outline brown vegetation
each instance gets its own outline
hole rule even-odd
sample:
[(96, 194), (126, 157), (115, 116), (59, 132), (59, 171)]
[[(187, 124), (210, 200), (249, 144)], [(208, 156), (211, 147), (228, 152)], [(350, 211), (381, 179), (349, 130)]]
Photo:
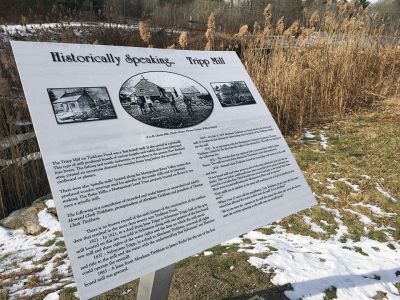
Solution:
[(399, 91), (396, 81), (400, 76), (400, 67), (398, 58), (400, 57), (399, 38), (395, 37), (390, 39), (383, 36), (384, 26), (378, 22), (377, 17), (369, 15), (367, 9), (354, 7), (351, 2), (347, 4), (341, 4), (339, 13), (335, 8), (324, 11), (322, 16), (318, 13), (313, 14), (307, 22), (308, 26), (302, 27), (297, 21), (284, 31), (284, 38), (273, 36), (272, 32), (282, 32), (282, 24), (278, 23), (273, 31), (267, 21), (263, 34), (254, 43), (249, 42), (243, 51), (243, 59), (250, 74), (283, 132), (299, 131), (307, 124), (333, 119), (345, 113), (369, 106), (373, 101), (396, 95)]
[[(32, 30), (26, 27), (26, 32), (13, 34), (13, 39), (118, 45), (165, 48), (177, 45), (184, 49), (233, 50), (238, 53), (283, 133), (299, 132), (305, 125), (328, 121), (350, 112), (365, 108), (375, 101), (398, 95), (399, 91), (400, 66), (399, 61), (400, 54), (399, 37), (394, 34), (389, 39), (385, 34), (389, 32), (382, 21), (363, 7), (352, 3), (331, 5), (325, 10), (307, 14), (302, 22), (296, 21), (291, 25), (285, 23), (284, 18), (273, 17), (274, 7), (270, 6), (265, 9), (263, 18), (249, 28), (253, 21), (247, 25), (235, 19), (235, 34), (221, 32), (219, 27), (221, 14), (217, 11), (208, 16), (208, 25), (204, 24), (203, 32), (191, 31), (179, 35), (166, 29), (156, 29), (155, 24), (141, 23), (138, 30), (131, 27), (106, 24), (97, 27), (89, 26), (76, 27), (64, 25), (51, 29)], [(0, 42), (0, 101), (0, 181), (0, 217), (7, 215), (11, 210), (27, 205), (36, 198), (50, 192), (36, 141), (33, 136), (22, 141), (16, 137), (33, 131), (16, 68), (8, 42)]]

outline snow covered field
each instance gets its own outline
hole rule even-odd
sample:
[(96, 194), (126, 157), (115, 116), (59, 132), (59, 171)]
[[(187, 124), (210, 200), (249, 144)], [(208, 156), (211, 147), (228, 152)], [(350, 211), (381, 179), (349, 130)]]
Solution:
[(48, 212), (48, 208), (54, 207), (54, 200), (47, 200), (45, 204), (48, 207), (38, 212), (38, 217), (39, 225), (45, 228), (43, 232), (35, 236), (25, 234), (22, 229), (12, 230), (0, 226), (0, 284), (6, 289), (10, 299), (19, 299), (23, 297), (27, 297), (42, 292), (53, 291), (75, 286), (63, 239), (60, 230), (60, 225), (56, 217)]
[(27, 36), (32, 33), (37, 31), (49, 29), (71, 28), (88, 27), (110, 26), (114, 26), (127, 29), (137, 30), (139, 25), (135, 24), (133, 25), (114, 23), (90, 22), (63, 22), (61, 23), (53, 23), (33, 24), (19, 25), (21, 24), (11, 25), (0, 25), (0, 30), (4, 31), (11, 35), (19, 34), (23, 36)]
[[(235, 239), (227, 243), (239, 243), (243, 248), (238, 251), (244, 251), (250, 254), (271, 253), (267, 258), (263, 259), (252, 255), (249, 260), (250, 264), (266, 272), (271, 272), (275, 274), (272, 281), (275, 285), (282, 285), (290, 283), (293, 288), (292, 292), (286, 290), (285, 295), (291, 299), (324, 299), (325, 293), (330, 287), (335, 287), (338, 299), (372, 299), (380, 291), (386, 294), (387, 299), (400, 299), (399, 291), (393, 283), (400, 281), (400, 261), (399, 246), (396, 242), (396, 249), (391, 249), (379, 242), (364, 237), (358, 242), (347, 241), (346, 243), (339, 243), (335, 237), (325, 241), (305, 236), (288, 233), (278, 225), (270, 236), (257, 231), (250, 232), (243, 237), (252, 240), (250, 244), (243, 243), (241, 239)], [(362, 253), (356, 251), (362, 248)], [(250, 245), (253, 249), (246, 249)]]
[[(326, 240), (317, 239), (307, 236), (289, 233), (279, 225), (273, 225), (264, 227), (274, 233), (268, 235), (258, 231), (252, 231), (239, 238), (232, 239), (224, 245), (239, 244), (239, 250), (251, 254), (248, 263), (265, 272), (274, 274), (272, 283), (276, 285), (292, 284), (293, 290), (284, 292), (291, 299), (324, 299), (325, 293), (329, 288), (335, 287), (338, 299), (371, 299), (380, 291), (386, 294), (387, 299), (400, 299), (399, 291), (394, 284), (400, 281), (400, 247), (397, 241), (390, 241), (394, 248), (389, 248), (386, 244), (366, 238), (356, 242), (349, 240), (343, 243), (339, 242), (341, 235), (347, 232), (347, 227), (340, 223), (341, 215), (337, 210), (333, 210), (341, 227), (337, 234)], [(66, 288), (74, 288), (74, 284), (70, 266), (60, 233), (60, 225), (54, 216), (44, 209), (38, 213), (39, 223), (47, 230), (36, 236), (29, 236), (24, 234), (22, 230), (10, 230), (0, 227), (0, 270), (2, 278), (2, 283), (9, 291), (9, 299), (17, 299), (43, 292), (51, 291), (44, 299), (59, 299), (59, 291)], [(387, 214), (378, 207), (372, 206), (368, 208), (376, 215)], [(317, 232), (323, 229), (308, 219), (311, 229)], [(46, 203), (49, 207), (53, 207), (53, 201), (49, 199)], [(208, 256), (213, 255), (212, 251), (205, 251), (203, 255)], [(267, 254), (267, 258), (260, 258), (258, 254)]]

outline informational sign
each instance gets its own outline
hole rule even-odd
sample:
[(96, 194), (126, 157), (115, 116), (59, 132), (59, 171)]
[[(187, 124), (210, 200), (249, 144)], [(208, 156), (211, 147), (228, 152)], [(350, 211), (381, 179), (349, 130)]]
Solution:
[(234, 237), (316, 204), (313, 195), (270, 113), (237, 56), (235, 52), (213, 52), (28, 42), (11, 42), (64, 235), (80, 298), (87, 299)]

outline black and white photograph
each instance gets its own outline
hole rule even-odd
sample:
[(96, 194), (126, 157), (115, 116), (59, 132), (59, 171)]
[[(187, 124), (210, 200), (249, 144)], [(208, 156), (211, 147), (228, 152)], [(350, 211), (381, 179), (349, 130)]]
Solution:
[(75, 87), (73, 88), (51, 88), (47, 89), (48, 94), (52, 105), (56, 120), (58, 124), (81, 122), (112, 119), (116, 119), (117, 117), (108, 92), (106, 87)]
[(249, 90), (245, 82), (243, 81), (235, 81), (231, 82), (217, 82), (211, 83), (212, 88), (216, 94), (218, 99), (223, 107), (242, 106), (240, 105), (256, 104), (256, 102)]
[(213, 109), (213, 101), (211, 95), (204, 87), (194, 80), (185, 76), (175, 73), (154, 71), (139, 74), (130, 78), (122, 85), (119, 95), (122, 106), (132, 117), (141, 122), (155, 127), (173, 129), (189, 127), (199, 124), (209, 117)]

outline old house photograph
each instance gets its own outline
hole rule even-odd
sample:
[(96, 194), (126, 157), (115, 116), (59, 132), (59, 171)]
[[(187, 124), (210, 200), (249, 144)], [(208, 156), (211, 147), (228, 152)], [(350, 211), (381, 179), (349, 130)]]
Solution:
[(256, 104), (256, 102), (249, 90), (245, 82), (243, 81), (235, 81), (231, 82), (219, 82), (211, 83), (212, 88), (216, 94), (218, 99), (223, 107), (239, 106), (241, 105)]
[(66, 123), (80, 122), (100, 120), (110, 119), (114, 119), (117, 117), (109, 95), (107, 89), (104, 87), (78, 87), (76, 88), (51, 88), (47, 90), (53, 109), (57, 123), (61, 124)]
[(167, 72), (146, 72), (129, 78), (121, 87), (119, 95), (122, 106), (130, 115), (139, 121), (152, 126), (164, 128), (182, 128), (196, 125), (207, 119), (213, 109), (213, 101), (211, 96), (205, 88), (195, 81), (183, 75)]

